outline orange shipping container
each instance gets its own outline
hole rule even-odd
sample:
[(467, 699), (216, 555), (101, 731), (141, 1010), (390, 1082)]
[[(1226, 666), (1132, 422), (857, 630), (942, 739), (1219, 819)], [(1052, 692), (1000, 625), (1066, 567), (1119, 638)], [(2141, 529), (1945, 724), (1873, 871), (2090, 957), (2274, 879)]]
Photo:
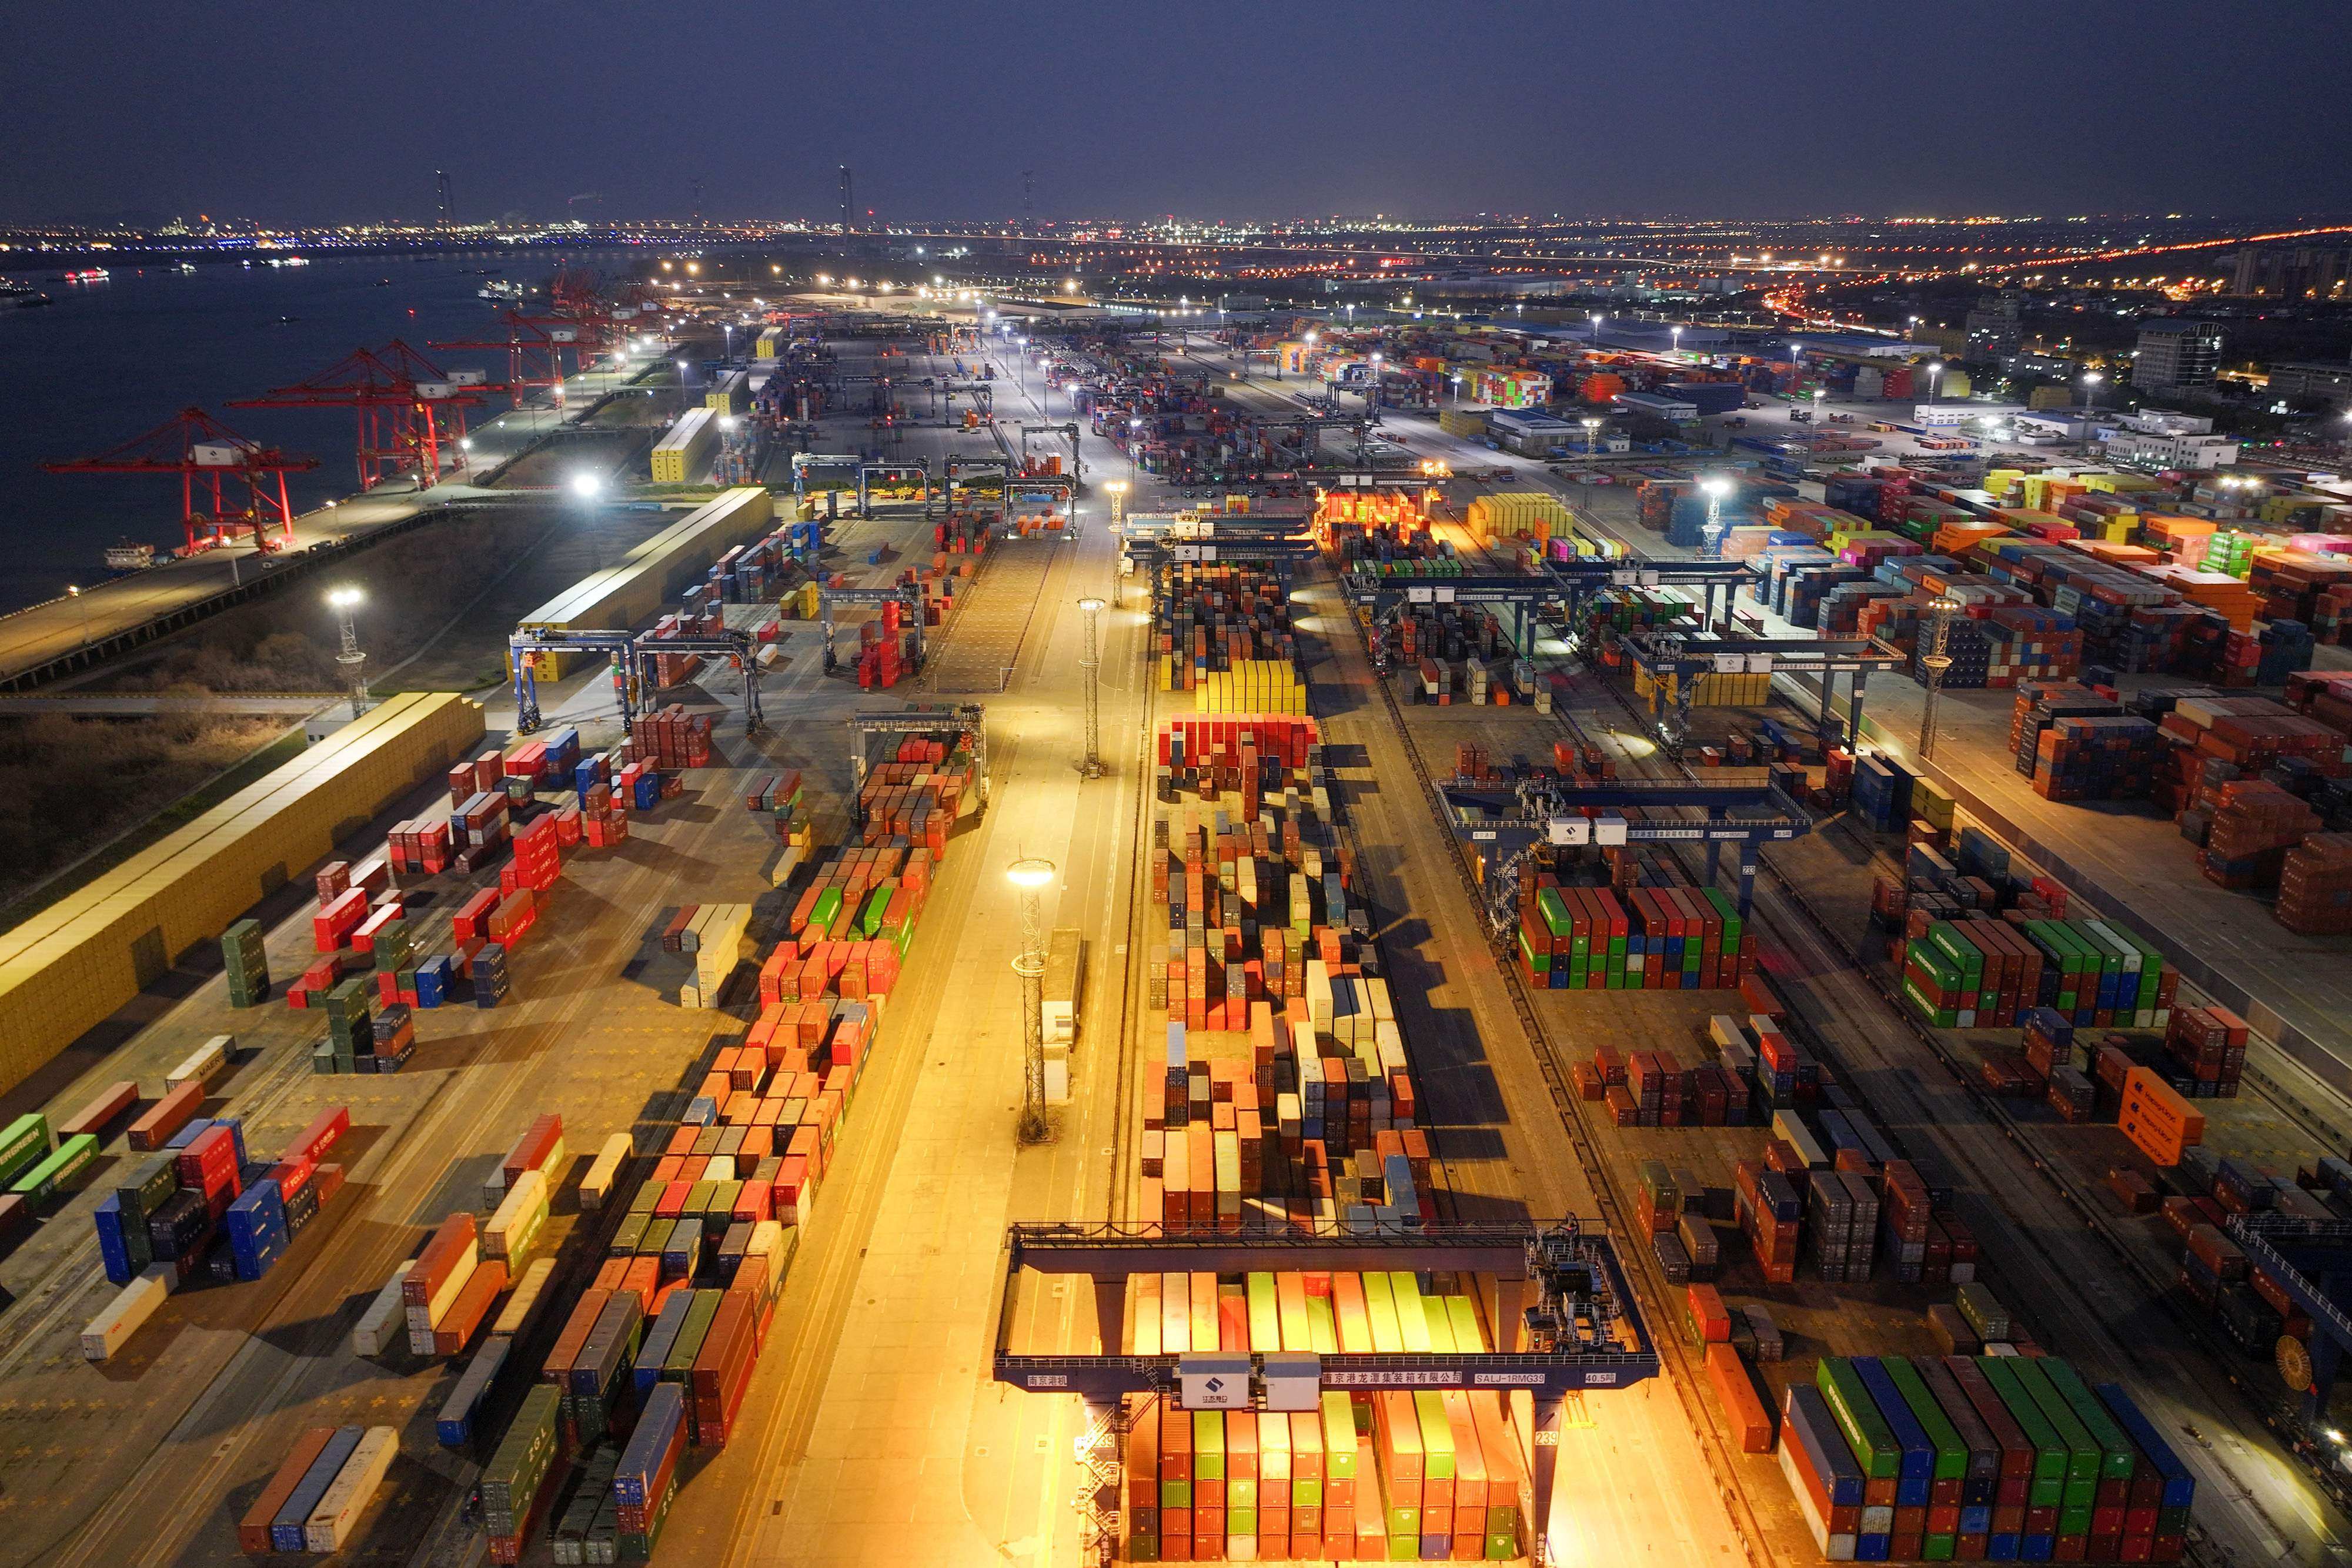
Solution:
[(1708, 1375), (1727, 1423), (1744, 1452), (1757, 1454), (1771, 1452), (1773, 1442), (1772, 1420), (1754, 1390), (1751, 1380), (1737, 1352), (1729, 1344), (1718, 1343), (1708, 1345), (1706, 1359)]
[(2151, 1158), (2163, 1165), (2177, 1164), (2181, 1149), (2202, 1143), (2205, 1118), (2152, 1070), (2136, 1065), (2126, 1076), (2118, 1121), (2129, 1137)]

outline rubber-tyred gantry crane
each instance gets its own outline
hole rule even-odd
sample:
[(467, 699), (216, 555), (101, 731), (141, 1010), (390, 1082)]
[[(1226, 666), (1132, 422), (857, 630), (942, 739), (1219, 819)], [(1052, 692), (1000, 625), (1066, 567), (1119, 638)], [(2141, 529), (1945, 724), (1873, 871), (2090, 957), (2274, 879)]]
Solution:
[(495, 390), (479, 371), (446, 372), (404, 342), (396, 339), (380, 350), (361, 349), (311, 378), (252, 397), (230, 401), (233, 407), (352, 407), (356, 413), (358, 472), (362, 489), (370, 489), (392, 475), (412, 473), (427, 485), (439, 477), (442, 449), (465, 436), (465, 409), (482, 405), (484, 392)]
[[(284, 475), (318, 469), (318, 458), (290, 455), (232, 431), (201, 408), (192, 406), (143, 434), (92, 457), (43, 463), (44, 471), (63, 474), (177, 474), (183, 480), (183, 521), (186, 549), (191, 552), (212, 548), (249, 527), (257, 550), (270, 551), (292, 538), (291, 513)], [(232, 486), (243, 485), (246, 505), (231, 510)], [(200, 508), (208, 491), (209, 511)]]

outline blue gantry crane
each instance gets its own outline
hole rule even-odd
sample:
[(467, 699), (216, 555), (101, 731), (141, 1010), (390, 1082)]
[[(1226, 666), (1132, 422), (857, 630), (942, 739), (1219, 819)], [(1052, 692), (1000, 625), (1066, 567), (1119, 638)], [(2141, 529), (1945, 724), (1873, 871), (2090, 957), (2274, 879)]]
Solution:
[(1697, 841), (1706, 847), (1706, 883), (1712, 886), (1719, 874), (1721, 849), (1727, 843), (1738, 850), (1738, 907), (1744, 917), (1750, 911), (1758, 852), (1761, 845), (1810, 833), (1813, 818), (1801, 805), (1774, 786), (1707, 784), (1675, 779), (1581, 779), (1546, 775), (1520, 780), (1510, 789), (1441, 784), (1439, 793), (1448, 827), (1480, 855), (1490, 925), (1499, 936), (1517, 923), (1517, 873), (1524, 859), (1538, 848)]

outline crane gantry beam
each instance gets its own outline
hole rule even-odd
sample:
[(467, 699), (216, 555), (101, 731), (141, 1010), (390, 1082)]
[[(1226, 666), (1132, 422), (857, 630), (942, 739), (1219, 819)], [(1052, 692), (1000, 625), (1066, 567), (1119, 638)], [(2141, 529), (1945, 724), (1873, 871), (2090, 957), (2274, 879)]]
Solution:
[[(234, 532), (250, 527), (257, 550), (270, 551), (292, 538), (292, 515), (284, 475), (315, 470), (320, 465), (316, 457), (293, 456), (234, 432), (200, 407), (191, 406), (151, 431), (91, 457), (42, 463), (45, 472), (62, 474), (176, 474), (182, 478), (184, 545), (192, 552), (219, 544)], [(226, 483), (243, 482), (247, 502), (240, 511), (228, 512)], [(199, 511), (200, 491), (209, 489), (210, 512)]]
[[(363, 490), (394, 475), (413, 472), (424, 485), (438, 479), (443, 447), (465, 436), (465, 409), (481, 406), (488, 379), (479, 371), (445, 371), (406, 343), (396, 339), (379, 350), (361, 349), (308, 379), (248, 398), (231, 400), (230, 407), (352, 407), (356, 413), (358, 474)], [(444, 433), (442, 410), (448, 410), (449, 428)]]

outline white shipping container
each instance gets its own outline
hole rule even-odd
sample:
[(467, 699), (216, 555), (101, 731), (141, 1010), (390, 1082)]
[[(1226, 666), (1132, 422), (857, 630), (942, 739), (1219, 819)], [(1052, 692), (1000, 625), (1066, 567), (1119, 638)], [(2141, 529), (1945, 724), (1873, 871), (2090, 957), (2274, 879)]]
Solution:
[(226, 1067), (229, 1051), (235, 1048), (235, 1037), (231, 1035), (215, 1035), (165, 1074), (166, 1093), (192, 1082), (205, 1082)]
[(491, 1328), (492, 1334), (511, 1336), (520, 1333), (528, 1323), (550, 1289), (556, 1262), (552, 1258), (535, 1260), (527, 1267), (501, 1309)]
[(580, 1203), (583, 1212), (594, 1212), (600, 1209), (608, 1197), (633, 1150), (631, 1136), (626, 1134), (614, 1134), (608, 1138), (583, 1177), (580, 1186)]
[(380, 1426), (368, 1428), (309, 1517), (305, 1525), (305, 1548), (312, 1553), (330, 1553), (341, 1550), (397, 1454), (397, 1435), (392, 1427)]
[(429, 1321), (436, 1325), (441, 1322), (458, 1298), (478, 1264), (480, 1257), (479, 1245), (478, 1240), (468, 1243), (466, 1250), (429, 1303)]
[(402, 1261), (362, 1313), (352, 1333), (353, 1353), (365, 1358), (381, 1355), (404, 1326), (402, 1294), (404, 1281), (414, 1267), (414, 1260)]
[(482, 1234), (481, 1250), (490, 1258), (511, 1257), (509, 1247), (512, 1242), (527, 1243), (544, 1219), (548, 1209), (548, 1183), (541, 1170), (523, 1171), (499, 1205)]
[(80, 1338), (81, 1352), (89, 1362), (102, 1364), (110, 1359), (161, 1305), (170, 1292), (164, 1280), (170, 1266), (149, 1270), (125, 1285), (82, 1331)]

